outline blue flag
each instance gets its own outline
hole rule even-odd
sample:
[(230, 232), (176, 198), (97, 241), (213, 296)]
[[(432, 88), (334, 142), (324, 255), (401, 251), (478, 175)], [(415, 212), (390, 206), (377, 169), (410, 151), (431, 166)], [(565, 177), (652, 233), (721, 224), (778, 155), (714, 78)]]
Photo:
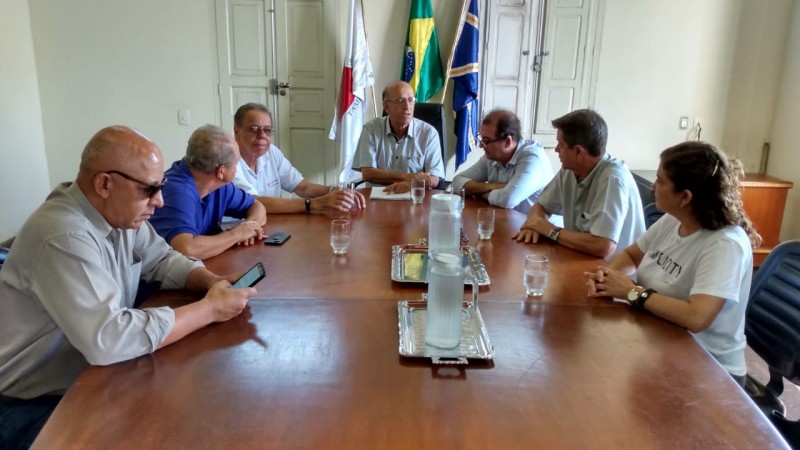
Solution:
[(462, 19), (456, 39), (456, 44), (449, 73), (454, 82), (453, 101), (453, 107), (456, 117), (455, 122), (456, 146), (455, 151), (457, 168), (465, 161), (469, 152), (477, 146), (478, 122), (479, 107), (478, 102), (479, 78), (479, 58), (478, 0), (466, 0), (470, 3), (468, 9)]

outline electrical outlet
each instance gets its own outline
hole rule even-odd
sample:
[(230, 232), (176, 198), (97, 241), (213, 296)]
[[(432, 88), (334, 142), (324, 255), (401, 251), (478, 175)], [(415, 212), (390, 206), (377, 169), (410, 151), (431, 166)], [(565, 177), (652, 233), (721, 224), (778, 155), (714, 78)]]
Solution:
[(686, 130), (688, 127), (688, 120), (689, 120), (688, 116), (683, 116), (680, 118), (679, 125), (679, 129), (684, 130)]

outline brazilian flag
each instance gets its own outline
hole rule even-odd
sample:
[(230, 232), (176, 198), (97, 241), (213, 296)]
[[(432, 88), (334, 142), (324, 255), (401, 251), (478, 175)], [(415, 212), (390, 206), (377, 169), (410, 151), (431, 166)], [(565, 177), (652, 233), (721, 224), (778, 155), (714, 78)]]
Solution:
[(438, 39), (433, 17), (433, 12), (430, 0), (412, 0), (411, 4), (404, 56), (402, 79), (410, 84), (414, 90), (417, 102), (425, 102), (442, 88), (444, 84), (444, 78), (439, 51)]

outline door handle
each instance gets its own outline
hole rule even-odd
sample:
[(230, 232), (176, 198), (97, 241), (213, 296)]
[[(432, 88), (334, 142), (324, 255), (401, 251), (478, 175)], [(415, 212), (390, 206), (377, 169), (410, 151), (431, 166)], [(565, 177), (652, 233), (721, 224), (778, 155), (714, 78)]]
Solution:
[(532, 66), (532, 70), (537, 73), (541, 72), (544, 57), (548, 56), (550, 54), (549, 51), (545, 51), (538, 54), (534, 57), (534, 61)]
[(275, 79), (271, 79), (269, 80), (271, 95), (279, 95), (284, 96), (287, 94), (286, 90), (291, 88), (291, 84), (287, 82), (279, 82)]

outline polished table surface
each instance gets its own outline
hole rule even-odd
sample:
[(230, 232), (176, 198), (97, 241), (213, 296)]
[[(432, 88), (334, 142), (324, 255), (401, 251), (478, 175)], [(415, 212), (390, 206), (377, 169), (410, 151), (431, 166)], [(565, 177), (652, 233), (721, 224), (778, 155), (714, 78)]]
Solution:
[[(267, 233), (283, 231), (291, 233), (292, 237), (282, 246), (258, 246), (254, 248), (234, 248), (217, 257), (205, 261), (209, 269), (221, 273), (244, 271), (258, 261), (264, 262), (268, 277), (258, 285), (259, 298), (323, 298), (346, 300), (362, 299), (379, 300), (417, 299), (425, 285), (392, 282), (391, 277), (391, 249), (394, 244), (417, 244), (421, 238), (426, 238), (430, 198), (428, 194), (423, 205), (413, 205), (407, 201), (368, 201), (366, 210), (345, 215), (351, 222), (351, 245), (346, 257), (332, 254), (329, 244), (329, 217), (302, 214), (268, 215)], [(488, 204), (470, 199), (463, 215), (463, 229), (470, 241), (466, 244), (477, 248), (490, 276), (491, 285), (480, 289), (481, 299), (492, 300), (517, 301), (525, 299), (523, 280), (524, 255), (535, 252), (541, 253), (558, 262), (551, 265), (551, 276), (555, 279), (575, 277), (577, 283), (549, 283), (542, 302), (565, 302), (594, 303), (599, 300), (587, 299), (581, 273), (603, 261), (553, 244), (546, 239), (534, 246), (517, 243), (511, 239), (525, 219), (524, 215), (512, 210), (496, 209), (495, 231), (490, 241), (479, 241), (477, 237), (477, 209)]]
[[(211, 325), (156, 353), (108, 367), (89, 367), (71, 388), (39, 436), (34, 448), (657, 448), (784, 448), (782, 439), (732, 379), (681, 329), (655, 317), (606, 300), (586, 299), (581, 269), (598, 261), (547, 243), (534, 247), (553, 259), (550, 283), (542, 300), (523, 299), (521, 256), (535, 248), (510, 241), (523, 216), (500, 209), (493, 241), (480, 248), (493, 284), (481, 291), (480, 308), (496, 353), (492, 361), (471, 361), (467, 366), (435, 366), (428, 360), (399, 357), (397, 299), (418, 298), (424, 287), (389, 282), (389, 249), (394, 243), (413, 242), (424, 236), (426, 208), (405, 203), (370, 202), (367, 212), (353, 215), (355, 244), (347, 257), (333, 257), (327, 247), (327, 218), (297, 215), (270, 218), (269, 231), (290, 231), (294, 236), (283, 246), (236, 249), (207, 262), (214, 269), (244, 270), (255, 260), (264, 260), (270, 273), (243, 315), (228, 322)], [(147, 303), (151, 306), (184, 304), (195, 297), (185, 292), (161, 292)], [(474, 204), (470, 203), (464, 218), (465, 230), (474, 235)]]

